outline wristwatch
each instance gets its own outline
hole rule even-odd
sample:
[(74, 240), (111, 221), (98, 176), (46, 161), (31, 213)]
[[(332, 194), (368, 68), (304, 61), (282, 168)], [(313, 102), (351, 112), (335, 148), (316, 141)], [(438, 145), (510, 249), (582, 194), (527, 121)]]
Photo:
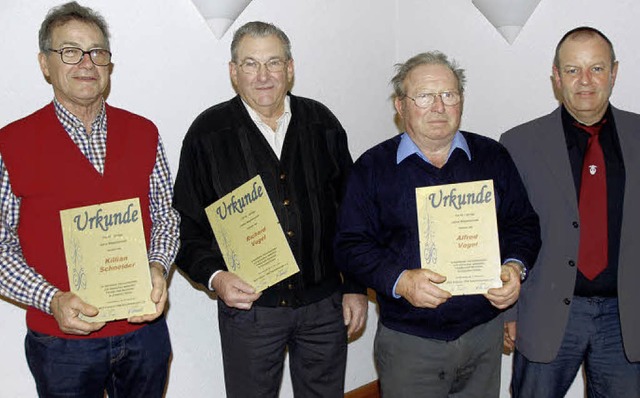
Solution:
[(516, 261), (512, 261), (511, 263), (516, 265), (518, 267), (519, 271), (520, 281), (523, 282), (526, 278), (528, 274), (528, 271), (525, 265), (521, 263)]

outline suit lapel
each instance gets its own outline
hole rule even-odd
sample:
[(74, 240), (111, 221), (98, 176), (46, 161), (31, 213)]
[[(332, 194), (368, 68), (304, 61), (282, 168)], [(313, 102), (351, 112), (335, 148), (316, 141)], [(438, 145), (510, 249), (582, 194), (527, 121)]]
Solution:
[(536, 139), (537, 143), (532, 143), (531, 147), (532, 151), (535, 151), (534, 156), (540, 159), (539, 166), (542, 168), (547, 168), (547, 172), (553, 177), (550, 181), (553, 185), (548, 189), (557, 191), (560, 195), (552, 195), (549, 197), (556, 197), (561, 196), (574, 211), (577, 216), (577, 196), (563, 128), (560, 108), (558, 108), (549, 115)]

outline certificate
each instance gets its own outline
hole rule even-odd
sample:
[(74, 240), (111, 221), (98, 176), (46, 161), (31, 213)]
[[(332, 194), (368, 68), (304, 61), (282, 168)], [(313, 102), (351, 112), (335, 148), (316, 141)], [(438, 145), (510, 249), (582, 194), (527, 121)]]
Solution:
[(150, 298), (152, 287), (139, 201), (137, 198), (64, 210), (60, 213), (70, 290), (83, 300), (99, 309), (99, 314), (94, 317), (85, 317), (81, 313), (80, 318), (89, 322), (102, 322), (155, 313), (155, 305)]
[(233, 272), (259, 292), (298, 272), (298, 267), (262, 181), (261, 177), (257, 175), (209, 206), (205, 210), (228, 270)]
[(503, 286), (500, 277), (501, 267), (494, 191), (492, 179), (472, 182), (416, 188), (416, 197), (420, 247), (421, 267), (430, 269), (446, 277), (447, 281), (437, 286), (455, 295), (478, 294), (486, 293), (488, 289)]

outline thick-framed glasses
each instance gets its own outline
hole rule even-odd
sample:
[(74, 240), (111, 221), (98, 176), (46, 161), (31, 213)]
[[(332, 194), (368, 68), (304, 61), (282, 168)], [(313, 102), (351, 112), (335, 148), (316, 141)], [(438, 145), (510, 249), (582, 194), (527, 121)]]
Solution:
[(267, 61), (268, 62), (261, 63), (252, 59), (247, 59), (242, 63), (237, 65), (244, 73), (249, 74), (258, 74), (263, 65), (268, 72), (275, 73), (281, 72), (286, 68), (287, 61), (278, 58), (274, 58)]
[(415, 97), (411, 97), (407, 96), (406, 97), (414, 101), (415, 105), (420, 108), (427, 108), (433, 105), (435, 101), (436, 97), (441, 97), (440, 98), (445, 106), (453, 106), (458, 104), (461, 100), (461, 95), (456, 91), (442, 91), (444, 92), (432, 93), (418, 93)]
[(80, 48), (74, 47), (64, 47), (60, 49), (55, 49), (49, 48), (48, 51), (54, 52), (59, 54), (63, 63), (71, 65), (75, 65), (80, 63), (84, 57), (85, 54), (89, 54), (90, 60), (97, 66), (106, 66), (110, 64), (112, 55), (111, 52), (105, 49), (96, 48), (85, 51)]

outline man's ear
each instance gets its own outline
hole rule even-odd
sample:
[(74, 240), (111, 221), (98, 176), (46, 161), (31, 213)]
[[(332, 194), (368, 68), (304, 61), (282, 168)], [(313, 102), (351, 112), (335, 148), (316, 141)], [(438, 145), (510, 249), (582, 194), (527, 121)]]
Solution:
[(39, 53), (38, 54), (38, 60), (40, 67), (41, 70), (44, 76), (48, 79), (50, 76), (48, 65), (48, 61), (47, 54), (41, 52)]
[(402, 98), (396, 96), (394, 100), (394, 106), (398, 114), (402, 119), (404, 103)]
[(561, 88), (562, 84), (560, 73), (561, 73), (555, 65), (553, 65), (552, 69), (553, 79), (555, 87), (555, 88), (559, 90)]

